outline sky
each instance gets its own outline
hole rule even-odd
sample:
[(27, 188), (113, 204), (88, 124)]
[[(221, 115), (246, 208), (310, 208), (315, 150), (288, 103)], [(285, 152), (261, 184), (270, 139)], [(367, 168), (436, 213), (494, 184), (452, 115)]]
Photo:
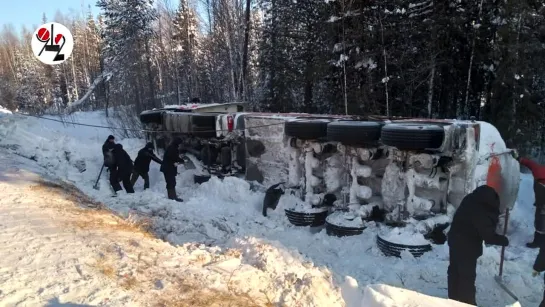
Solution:
[(34, 26), (38, 26), (42, 24), (42, 17), (44, 12), (48, 22), (53, 21), (56, 13), (58, 11), (64, 14), (83, 14), (82, 10), (86, 12), (89, 5), (91, 5), (91, 10), (95, 16), (101, 11), (95, 5), (97, 0), (3, 0), (0, 9), (0, 27), (4, 25), (10, 24), (14, 26), (16, 31), (20, 31), (24, 25), (34, 32)]

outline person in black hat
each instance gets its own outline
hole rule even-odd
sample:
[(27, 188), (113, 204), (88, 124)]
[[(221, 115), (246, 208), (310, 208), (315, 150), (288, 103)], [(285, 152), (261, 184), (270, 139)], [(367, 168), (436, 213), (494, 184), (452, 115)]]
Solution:
[(179, 202), (183, 202), (183, 200), (178, 197), (175, 189), (176, 185), (177, 165), (184, 162), (184, 159), (180, 157), (180, 146), (182, 142), (181, 138), (177, 137), (171, 143), (167, 148), (164, 154), (163, 161), (161, 165), (160, 171), (163, 172), (166, 183), (167, 194), (169, 199), (175, 200)]
[(450, 231), (448, 233), (448, 240), (450, 260), (448, 271), (448, 298), (468, 304), (476, 305), (476, 289), (475, 285), (476, 275), (477, 259), (483, 254), (483, 241), (487, 244), (502, 246), (508, 246), (509, 242), (508, 238), (502, 235), (496, 234), (496, 228), (499, 221), (500, 209), (500, 199), (495, 189), (487, 185), (483, 185), (478, 187), (471, 193), (464, 197), (460, 205), (456, 211), (452, 220)]
[(149, 169), (151, 161), (152, 160), (162, 165), (162, 161), (154, 154), (154, 148), (153, 143), (149, 142), (146, 146), (139, 151), (137, 156), (134, 162), (134, 168), (131, 179), (131, 184), (134, 188), (134, 185), (140, 176), (144, 179), (144, 189), (148, 189), (150, 185), (149, 178)]

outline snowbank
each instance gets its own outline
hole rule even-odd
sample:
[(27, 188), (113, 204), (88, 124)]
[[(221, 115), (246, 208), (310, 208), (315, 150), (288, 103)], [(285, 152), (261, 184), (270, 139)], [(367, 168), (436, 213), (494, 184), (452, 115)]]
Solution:
[[(69, 125), (15, 115), (0, 119), (0, 150), (7, 150), (34, 160), (50, 174), (75, 183), (80, 189), (122, 215), (139, 215), (149, 217), (158, 236), (177, 246), (184, 255), (193, 252), (196, 259), (216, 259), (219, 250), (235, 249), (241, 256), (214, 266), (212, 261), (205, 262), (217, 272), (213, 274), (207, 269), (197, 272), (204, 276), (207, 283), (226, 281), (233, 274), (228, 268), (239, 267), (236, 287), (241, 291), (252, 288), (264, 290), (272, 301), (289, 306), (325, 306), (363, 306), (360, 299), (355, 305), (349, 297), (363, 293), (359, 287), (374, 284), (382, 284), (417, 291), (429, 296), (447, 297), (448, 245), (433, 245), (433, 250), (416, 259), (400, 259), (383, 256), (376, 246), (375, 237), (379, 229), (370, 225), (360, 236), (340, 238), (328, 236), (323, 229), (296, 228), (289, 223), (282, 210), (294, 205), (288, 194), (282, 197), (276, 211), (269, 210), (269, 217), (262, 217), (261, 210), (264, 193), (252, 191), (246, 181), (236, 178), (219, 179), (215, 178), (201, 185), (193, 184), (194, 170), (179, 169), (177, 192), (185, 200), (182, 204), (166, 199), (164, 180), (157, 164), (152, 163), (150, 169), (151, 188), (143, 192), (143, 180), (137, 181), (134, 195), (121, 194), (112, 199), (106, 172), (101, 175), (99, 191), (92, 189), (102, 164), (100, 148), (110, 131), (102, 129)], [(506, 283), (522, 300), (522, 306), (538, 306), (543, 292), (542, 278), (532, 278), (530, 273), (537, 251), (528, 249), (523, 245), (533, 236), (533, 197), (531, 176), (523, 174), (518, 203), (513, 210), (509, 236), (511, 244), (507, 249), (504, 276)], [(512, 303), (511, 299), (498, 287), (493, 278), (497, 274), (500, 248), (488, 246), (479, 260), (477, 272), (477, 299), (480, 306), (498, 307)], [(75, 113), (70, 120), (100, 125), (107, 124), (102, 112)], [(137, 139), (124, 139), (120, 141), (133, 159), (146, 142)], [(382, 295), (397, 303), (385, 300), (383, 306), (404, 306), (404, 296), (397, 297), (391, 293)], [(349, 275), (360, 285), (355, 288), (339, 290)], [(81, 173), (74, 161), (85, 160), (86, 170)], [(375, 287), (370, 287), (373, 291), (383, 293)]]
[(374, 284), (365, 287), (361, 307), (387, 307), (408, 306), (431, 307), (466, 307), (473, 306), (455, 301), (433, 297), (409, 290), (405, 289), (402, 289), (381, 284)]
[(6, 109), (0, 105), (0, 117), (8, 115), (12, 115), (12, 112), (10, 110)]

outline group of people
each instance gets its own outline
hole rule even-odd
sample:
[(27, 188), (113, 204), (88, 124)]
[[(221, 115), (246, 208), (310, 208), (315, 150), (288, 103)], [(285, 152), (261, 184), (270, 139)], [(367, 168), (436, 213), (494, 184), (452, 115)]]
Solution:
[[(448, 269), (448, 298), (468, 304), (476, 305), (476, 289), (475, 285), (477, 260), (483, 253), (483, 243), (500, 246), (509, 246), (509, 241), (507, 237), (496, 233), (500, 214), (500, 200), (497, 191), (492, 186), (484, 185), (478, 187), (464, 198), (454, 215), (448, 235), (449, 255), (450, 262)], [(534, 225), (535, 229), (533, 241), (526, 245), (530, 248), (540, 248), (539, 253), (534, 263), (532, 275), (537, 276), (545, 270), (545, 167), (525, 158), (519, 158), (515, 151), (513, 157), (531, 170), (534, 178), (534, 187), (536, 212)], [(545, 291), (544, 297), (539, 307), (545, 307)]]
[(122, 145), (115, 142), (115, 137), (111, 134), (102, 146), (102, 150), (104, 158), (104, 166), (109, 170), (109, 180), (115, 194), (122, 189), (120, 182), (127, 193), (134, 193), (134, 185), (141, 176), (144, 181), (144, 189), (150, 188), (149, 170), (151, 161), (153, 160), (161, 165), (160, 170), (164, 175), (168, 198), (180, 202), (184, 201), (178, 197), (175, 189), (176, 185), (177, 166), (181, 163), (184, 163), (184, 159), (180, 155), (181, 150), (180, 146), (183, 141), (179, 138), (175, 138), (167, 148), (162, 161), (155, 155), (153, 143), (147, 143), (144, 148), (140, 149), (134, 163), (128, 153), (124, 150)]
[[(476, 306), (476, 289), (475, 285), (477, 260), (483, 253), (483, 243), (500, 246), (509, 246), (509, 241), (507, 237), (496, 233), (500, 214), (500, 201), (498, 193), (493, 187), (486, 185), (478, 187), (464, 198), (454, 215), (448, 235), (449, 255), (450, 262), (448, 269), (448, 298)], [(185, 161), (181, 156), (181, 138), (175, 138), (167, 148), (162, 161), (155, 155), (153, 143), (148, 143), (139, 151), (134, 163), (121, 144), (116, 144), (114, 136), (110, 135), (102, 147), (104, 158), (104, 165), (108, 168), (110, 175), (109, 179), (114, 192), (122, 190), (120, 183), (121, 181), (127, 193), (134, 193), (133, 187), (140, 176), (144, 179), (144, 189), (150, 188), (149, 167), (152, 160), (161, 164), (160, 170), (163, 174), (165, 179), (168, 198), (181, 202), (176, 193), (176, 184), (177, 166)], [(531, 170), (534, 178), (535, 207), (536, 207), (534, 226), (535, 231), (533, 240), (526, 247), (540, 249), (534, 264), (532, 273), (534, 277), (545, 271), (545, 167), (529, 159), (521, 158), (515, 153), (514, 158)], [(545, 291), (544, 298), (539, 307), (545, 307)]]

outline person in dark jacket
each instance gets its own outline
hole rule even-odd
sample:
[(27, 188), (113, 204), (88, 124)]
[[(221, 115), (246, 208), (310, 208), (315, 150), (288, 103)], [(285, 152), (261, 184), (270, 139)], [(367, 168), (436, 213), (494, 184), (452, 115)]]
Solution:
[(163, 172), (165, 179), (168, 198), (179, 202), (183, 202), (183, 200), (177, 197), (175, 189), (176, 185), (177, 165), (184, 162), (183, 158), (180, 157), (180, 153), (179, 148), (182, 142), (181, 138), (175, 138), (167, 148), (164, 154), (163, 161), (161, 165), (160, 171)]
[[(532, 275), (535, 276), (533, 277), (538, 276), (541, 272), (545, 271), (545, 244), (542, 242), (540, 246), (539, 252), (537, 257), (534, 263), (533, 268), (534, 271)], [(539, 306), (540, 307), (545, 307), (545, 290), (544, 293), (543, 298)]]
[(520, 158), (518, 162), (529, 169), (530, 169), (534, 178), (534, 183), (533, 187), (535, 196), (535, 201), (534, 206), (536, 207), (535, 211), (535, 215), (534, 224), (535, 229), (533, 241), (526, 244), (527, 247), (531, 248), (535, 248), (540, 247), (543, 242), (545, 245), (545, 166), (539, 164), (531, 160), (524, 158)]
[(114, 148), (116, 144), (115, 142), (115, 138), (113, 135), (109, 135), (107, 139), (103, 144), (102, 149), (104, 160), (104, 165), (109, 173), (109, 180), (112, 187), (114, 191), (114, 193), (122, 189), (119, 183), (117, 168), (115, 166), (115, 160), (113, 152)]
[(475, 285), (477, 260), (483, 253), (483, 241), (487, 244), (503, 246), (508, 246), (509, 242), (507, 237), (496, 234), (496, 228), (499, 221), (500, 209), (499, 210), (500, 202), (497, 192), (490, 186), (485, 185), (477, 187), (472, 193), (465, 196), (454, 215), (448, 235), (448, 239), (450, 262), (448, 269), (448, 298), (469, 304), (476, 305), (476, 289)]
[(134, 168), (131, 179), (131, 184), (134, 188), (134, 185), (140, 176), (144, 179), (144, 189), (148, 189), (150, 185), (149, 178), (149, 167), (152, 160), (162, 165), (162, 161), (154, 154), (154, 148), (153, 143), (149, 142), (146, 146), (139, 151), (137, 156), (134, 162)]
[(115, 138), (113, 135), (109, 135), (107, 139), (104, 143), (102, 147), (103, 156), (104, 154), (105, 156), (108, 151), (113, 149), (115, 144)]
[[(117, 169), (118, 175), (122, 182), (124, 188), (127, 193), (134, 193), (133, 187), (131, 184), (130, 177), (133, 171), (133, 162), (129, 155), (123, 148), (121, 144), (116, 144), (113, 151), (115, 160), (115, 166)], [(120, 190), (119, 188), (116, 192)]]

